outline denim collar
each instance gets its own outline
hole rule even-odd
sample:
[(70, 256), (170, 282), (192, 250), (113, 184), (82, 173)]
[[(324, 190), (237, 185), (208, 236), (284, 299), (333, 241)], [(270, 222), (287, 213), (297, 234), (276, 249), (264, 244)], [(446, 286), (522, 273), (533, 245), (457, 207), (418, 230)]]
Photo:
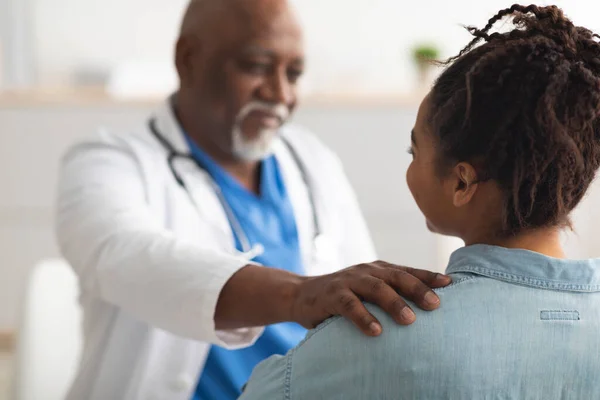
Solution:
[(561, 291), (584, 292), (600, 292), (600, 259), (579, 260), (557, 259), (526, 250), (512, 249), (486, 245), (473, 245), (459, 249), (452, 254), (445, 273), (470, 273), (508, 282), (522, 285)]

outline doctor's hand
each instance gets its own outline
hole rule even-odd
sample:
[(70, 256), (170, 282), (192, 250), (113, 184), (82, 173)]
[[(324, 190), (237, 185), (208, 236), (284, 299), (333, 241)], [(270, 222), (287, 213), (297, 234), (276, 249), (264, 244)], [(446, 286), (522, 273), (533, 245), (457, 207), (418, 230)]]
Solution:
[(247, 265), (236, 272), (228, 281), (222, 289), (217, 302), (214, 319), (216, 330), (225, 330), (268, 325), (281, 322), (296, 322), (307, 328), (313, 328), (330, 317), (340, 315), (349, 319), (361, 330), (369, 336), (378, 336), (382, 330), (381, 325), (373, 315), (369, 313), (363, 304), (363, 300), (376, 304), (391, 315), (399, 324), (408, 325), (415, 321), (416, 316), (401, 296), (411, 301), (424, 310), (432, 310), (438, 307), (440, 302), (438, 296), (430, 289), (446, 286), (451, 283), (450, 277), (432, 272), (395, 265), (380, 261), (361, 264), (327, 275), (312, 277), (304, 277), (284, 270), (254, 265)]
[(292, 320), (308, 328), (313, 328), (328, 318), (336, 315), (340, 315), (349, 319), (362, 331), (369, 336), (378, 336), (382, 331), (381, 323), (364, 307), (363, 300), (377, 305), (392, 316), (398, 324), (408, 325), (414, 322), (417, 317), (401, 296), (411, 301), (424, 310), (435, 310), (440, 304), (439, 297), (430, 289), (444, 287), (451, 283), (451, 277), (427, 271), (394, 265), (380, 261), (350, 267), (328, 275), (303, 278), (296, 293), (292, 308)]

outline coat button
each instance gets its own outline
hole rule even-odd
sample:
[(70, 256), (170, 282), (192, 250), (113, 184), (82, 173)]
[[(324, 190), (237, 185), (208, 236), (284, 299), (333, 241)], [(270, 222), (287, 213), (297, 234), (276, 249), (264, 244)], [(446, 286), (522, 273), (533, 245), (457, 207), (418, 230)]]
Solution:
[(172, 387), (175, 391), (182, 392), (191, 390), (192, 387), (194, 383), (193, 379), (188, 375), (183, 374), (179, 376), (172, 382)]

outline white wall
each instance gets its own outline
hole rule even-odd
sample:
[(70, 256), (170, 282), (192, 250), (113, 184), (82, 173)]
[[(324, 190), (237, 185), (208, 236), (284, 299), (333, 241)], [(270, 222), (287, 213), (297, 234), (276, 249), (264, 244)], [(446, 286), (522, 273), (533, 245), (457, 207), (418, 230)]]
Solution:
[[(411, 2), (392, 0), (291, 0), (296, 4), (304, 22), (307, 38), (309, 68), (305, 83), (308, 90), (335, 91), (399, 92), (412, 90), (414, 73), (409, 51), (416, 42), (429, 41), (438, 44), (446, 56), (454, 55), (470, 38), (460, 24), (483, 26), (496, 11), (513, 3), (505, 0), (453, 0), (426, 0)], [(37, 65), (41, 82), (48, 84), (64, 81), (69, 72), (78, 67), (91, 66), (110, 68), (127, 61), (140, 60), (171, 67), (172, 51), (181, 15), (188, 0), (31, 0), (34, 5), (35, 42)], [(553, 2), (543, 1), (537, 3), (541, 4), (558, 3), (578, 23), (600, 30), (600, 3), (595, 0), (558, 0)]]
[(0, 0), (0, 89), (31, 85), (35, 82), (34, 42), (32, 25), (33, 15), (32, 0)]

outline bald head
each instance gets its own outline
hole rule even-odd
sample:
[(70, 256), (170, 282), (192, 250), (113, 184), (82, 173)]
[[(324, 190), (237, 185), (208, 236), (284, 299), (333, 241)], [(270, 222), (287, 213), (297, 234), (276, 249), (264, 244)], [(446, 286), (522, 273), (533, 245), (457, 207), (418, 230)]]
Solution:
[[(288, 115), (296, 106), (296, 81), (303, 72), (304, 58), (301, 29), (291, 6), (287, 0), (192, 0), (185, 13), (176, 50), (176, 63), (180, 79), (180, 89), (178, 94), (179, 114), (187, 114), (188, 125), (195, 124), (195, 129), (184, 127), (189, 132), (197, 131), (196, 141), (206, 140), (205, 149), (212, 144), (224, 153), (231, 152), (232, 143), (231, 132), (237, 132), (237, 142), (250, 141), (268, 128), (273, 130), (275, 117), (264, 110), (272, 106), (289, 110), (278, 115)], [(262, 114), (253, 112), (255, 104), (262, 104)]]
[(220, 19), (222, 16), (224, 11), (229, 5), (229, 3), (236, 3), (239, 1), (229, 0), (191, 0), (185, 12), (180, 30), (180, 35), (187, 35), (189, 34), (196, 35), (206, 30), (209, 25), (213, 26), (215, 19)]
[(270, 20), (286, 16), (287, 22), (293, 24), (300, 31), (299, 23), (296, 19), (294, 10), (287, 0), (191, 0), (185, 12), (180, 31), (180, 35), (196, 35), (200, 37), (211, 34), (214, 30), (218, 30), (220, 26), (234, 24), (238, 27), (241, 23), (244, 27), (261, 24), (265, 19)]

